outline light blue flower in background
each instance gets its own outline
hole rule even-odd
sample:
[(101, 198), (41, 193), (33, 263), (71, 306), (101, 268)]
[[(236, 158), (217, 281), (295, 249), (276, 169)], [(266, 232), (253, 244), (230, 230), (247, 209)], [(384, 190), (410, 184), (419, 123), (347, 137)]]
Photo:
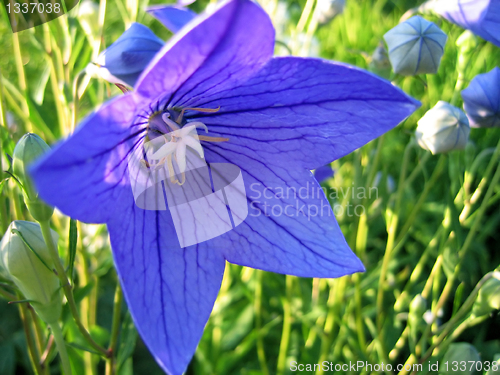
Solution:
[(429, 10), (441, 16), (451, 22), (456, 24), (465, 29), (467, 29), (486, 40), (500, 47), (500, 0), (434, 0), (426, 3), (421, 7), (425, 10)]
[(467, 88), (461, 92), (464, 104), (464, 108), (472, 127), (496, 127), (500, 126), (500, 69), (497, 67), (487, 73), (476, 76)]
[(444, 52), (444, 48), (447, 38), (446, 34), (437, 26), (433, 23), (419, 16), (415, 16), (396, 26), (385, 34), (384, 38), (388, 46), (389, 59), (390, 59), (394, 72), (403, 75), (415, 75), (419, 74), (436, 73), (439, 67), (441, 58)]

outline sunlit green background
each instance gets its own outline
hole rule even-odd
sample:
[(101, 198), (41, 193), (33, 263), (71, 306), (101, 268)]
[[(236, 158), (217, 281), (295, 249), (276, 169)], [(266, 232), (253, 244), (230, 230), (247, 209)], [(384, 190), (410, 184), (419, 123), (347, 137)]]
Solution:
[[(449, 36), (438, 74), (403, 78), (387, 72), (388, 78), (422, 103), (422, 107), (405, 122), (382, 138), (333, 163), (335, 177), (323, 182), (328, 191), (355, 186), (378, 187), (378, 196), (370, 199), (346, 198), (350, 203), (364, 205), (367, 214), (360, 217), (345, 214), (337, 217), (347, 241), (364, 262), (368, 272), (336, 280), (307, 279), (273, 274), (228, 264), (220, 294), (188, 374), (289, 374), (291, 361), (314, 364), (324, 360), (340, 363), (358, 362), (404, 364), (413, 352), (420, 359), (440, 334), (443, 326), (453, 318), (483, 275), (499, 266), (500, 186), (493, 186), (488, 201), (483, 200), (489, 188), (492, 174), (499, 167), (496, 160), (489, 175), (485, 175), (500, 137), (500, 129), (472, 129), (467, 150), (435, 157), (415, 145), (414, 132), (418, 119), (439, 100), (452, 101), (457, 79), (455, 42), (463, 30), (434, 16), (427, 16)], [(8, 127), (0, 127), (3, 151), (10, 155), (17, 140), (29, 129), (52, 144), (67, 133), (73, 111), (73, 86), (76, 75), (85, 68), (96, 52), (74, 16), (13, 35), (3, 13), (0, 18), (0, 65)], [(364, 0), (347, 0), (345, 12), (315, 32), (319, 57), (340, 61), (368, 69), (373, 51), (383, 40), (383, 34), (396, 25), (404, 12), (417, 5), (418, 1)], [(83, 320), (99, 343), (107, 346), (111, 324), (116, 278), (105, 228), (80, 224), (76, 273), (75, 293)], [(0, 298), (0, 375), (32, 373), (17, 307)], [(107, 0), (101, 50), (113, 42), (134, 19), (148, 26), (161, 38), (167, 40), (171, 35), (162, 25), (143, 11), (149, 2), (130, 0)], [(141, 341), (137, 338), (124, 305), (119, 354), (120, 374), (163, 374)], [(468, 326), (452, 325), (450, 333), (457, 332), (453, 340), (473, 343), (484, 361), (491, 361), (500, 351), (500, 317), (494, 312)], [(500, 49), (480, 39), (465, 71), (466, 81), (499, 65)], [(78, 119), (120, 91), (110, 84), (92, 78), (78, 105)], [(2, 234), (11, 220), (18, 218), (31, 219), (13, 182), (3, 184), (0, 199), (9, 221), (2, 223)], [(407, 327), (409, 306), (415, 295), (424, 293), (427, 302), (426, 310), (438, 311), (436, 306), (442, 295), (438, 321), (428, 326), (420, 315), (414, 332)], [(104, 363), (96, 357), (71, 346), (70, 353), (76, 374), (104, 374)], [(288, 21), (279, 24), (281, 41), (288, 44), (294, 35), (306, 1), (289, 1), (283, 3), (289, 14)], [(68, 242), (68, 220), (59, 214), (52, 223), (61, 236), (59, 247), (63, 259)], [(66, 310), (63, 319), (69, 343), (85, 344)], [(51, 374), (59, 374), (58, 359), (52, 350)], [(200, 13), (208, 3), (200, 0), (189, 7)], [(485, 177), (477, 199), (469, 203), (470, 196)], [(432, 355), (433, 362), (442, 359), (445, 347)], [(460, 252), (469, 234), (471, 243), (466, 252)], [(345, 206), (348, 202), (339, 199), (331, 202)], [(461, 218), (460, 214), (466, 205), (469, 214)], [(268, 9), (276, 5), (270, 1), (263, 4)], [(386, 268), (380, 284), (384, 258)], [(454, 105), (463, 105), (459, 95)], [(26, 75), (20, 78), (20, 65)], [(470, 230), (478, 219), (477, 230)]]

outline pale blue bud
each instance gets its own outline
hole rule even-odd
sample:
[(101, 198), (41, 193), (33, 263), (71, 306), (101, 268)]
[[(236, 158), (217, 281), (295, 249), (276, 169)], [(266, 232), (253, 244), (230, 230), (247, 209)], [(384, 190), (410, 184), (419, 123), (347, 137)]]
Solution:
[(396, 26), (385, 34), (384, 38), (388, 46), (389, 59), (390, 59), (394, 72), (404, 75), (412, 75), (432, 73), (436, 73), (439, 67), (440, 61), (443, 54), (447, 38), (446, 34), (433, 23), (419, 16), (415, 16)]
[(443, 153), (455, 150), (464, 149), (467, 143), (470, 131), (469, 122), (465, 114), (459, 109), (444, 101), (439, 101), (435, 106), (427, 112), (418, 122), (418, 126), (416, 130), (416, 138), (420, 146), (425, 149), (432, 152), (432, 154)]

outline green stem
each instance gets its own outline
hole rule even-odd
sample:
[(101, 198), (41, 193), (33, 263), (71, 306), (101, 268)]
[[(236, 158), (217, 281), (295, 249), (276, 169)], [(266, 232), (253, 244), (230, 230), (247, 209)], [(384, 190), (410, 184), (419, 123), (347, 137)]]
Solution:
[(118, 279), (115, 292), (113, 313), (110, 344), (109, 343), (108, 351), (112, 354), (106, 364), (106, 375), (116, 374), (116, 364), (115, 357), (116, 351), (120, 326), (120, 319), (123, 296), (119, 281)]
[(45, 337), (44, 336), (43, 330), (40, 324), (40, 320), (34, 309), (29, 305), (28, 304), (28, 309), (30, 313), (32, 318), (33, 324), (35, 328), (34, 333), (35, 331), (36, 343), (38, 352), (41, 353), (43, 352), (44, 348)]
[(396, 198), (395, 211), (391, 214), (387, 233), (388, 231), (388, 237), (379, 278), (379, 284), (377, 294), (377, 322), (378, 336), (377, 340), (381, 342), (383, 341), (383, 335), (382, 328), (385, 317), (383, 305), (384, 303), (384, 294), (385, 282), (392, 251), (394, 247), (397, 229), (399, 221), (399, 216), (403, 193), (404, 191), (404, 182), (408, 165), (409, 159), (410, 146), (407, 144), (403, 159)]
[(49, 253), (53, 262), (67, 301), (69, 308), (77, 326), (83, 336), (91, 346), (105, 357), (109, 357), (110, 353), (95, 342), (92, 338), (89, 333), (83, 325), (79, 316), (77, 307), (72, 293), (71, 286), (67, 277), (64, 269), (60, 260), (58, 252), (52, 238), (49, 221), (42, 221), (39, 222), (45, 242), (46, 242)]
[[(331, 348), (333, 341), (337, 322), (338, 325), (341, 321), (340, 313), (341, 309), (344, 304), (345, 292), (348, 277), (343, 277), (331, 281), (329, 287), (329, 295), (327, 303), (328, 311), (324, 326), (324, 331), (325, 335), (322, 337), (320, 357), (318, 363), (328, 360), (329, 355), (331, 352)], [(324, 373), (322, 366), (320, 366), (320, 369), (315, 373), (319, 375)], [(339, 333), (337, 340), (340, 340), (340, 335)]]
[(69, 358), (67, 353), (66, 346), (63, 336), (62, 331), (58, 323), (57, 322), (49, 324), (58, 350), (64, 375), (71, 375), (72, 373)]
[(43, 375), (43, 371), (40, 364), (38, 353), (37, 353), (33, 337), (32, 332), (30, 328), (29, 319), (27, 312), (27, 307), (25, 303), (20, 303), (18, 304), (21, 321), (22, 321), (27, 343), (30, 361), (37, 375)]
[(395, 242), (398, 246), (404, 238), (406, 234), (413, 224), (415, 220), (420, 209), (425, 202), (428, 195), (437, 181), (444, 167), (446, 159), (442, 154), (437, 165), (434, 170), (434, 171), (429, 180), (425, 185), (424, 189), (413, 209), (409, 217), (405, 223), (398, 236)]
[(257, 334), (257, 340), (256, 344), (257, 348), (257, 353), (262, 373), (265, 375), (269, 375), (269, 371), (266, 358), (262, 332), (262, 285), (263, 271), (257, 270), (255, 272), (256, 277), (255, 298), (254, 304), (255, 314), (255, 323)]
[(468, 314), (474, 303), (480, 290), (484, 283), (493, 277), (500, 278), (500, 272), (496, 271), (493, 271), (486, 274), (478, 283), (474, 289), (456, 314), (446, 323), (442, 329), (442, 331), (431, 346), (420, 360), (419, 363), (423, 363), (431, 356), (434, 351), (443, 341), (454, 329), (457, 324)]
[[(22, 57), (18, 33), (13, 33), (12, 38), (13, 38), (13, 42), (14, 56), (15, 58), (18, 77), (18, 82), (21, 93), (22, 92), (24, 99), (21, 104), (23, 112), (27, 114), (29, 120), (29, 108), (26, 100), (27, 94), (27, 84), (26, 79)], [(24, 130), (28, 132), (32, 132), (31, 123), (28, 119), (25, 125)]]
[(74, 80), (73, 85), (73, 101), (72, 105), (73, 109), (72, 113), (71, 126), (70, 131), (73, 132), (75, 131), (77, 121), (78, 105), (79, 97), (78, 88), (81, 81), (85, 76), (85, 71), (83, 71), (79, 73), (78, 74)]
[(296, 28), (296, 35), (300, 34), (304, 29), (311, 14), (315, 3), (315, 0), (307, 0), (306, 4), (300, 18)]
[(474, 219), (474, 222), (466, 238), (462, 247), (459, 252), (460, 259), (457, 272), (455, 274), (460, 270), (463, 264), (463, 261), (468, 251), (476, 233), (479, 228), (481, 224), (481, 220), (485, 213), (487, 208), (488, 208), (490, 199), (496, 189), (500, 179), (500, 165), (496, 171), (492, 179), (477, 213)]
[(461, 248), (458, 253), (459, 255), (459, 260), (454, 273), (447, 281), (436, 306), (436, 311), (438, 311), (444, 304), (451, 292), (454, 284), (461, 270), (464, 263), (464, 260), (476, 233), (481, 223), (481, 220), (487, 209), (491, 197), (500, 179), (500, 168), (499, 166), (493, 177), (486, 193), (474, 219), (474, 222)]
[[(493, 153), (483, 176), (477, 188), (470, 198), (466, 196), (465, 206), (460, 215), (459, 219), (462, 224), (469, 215), (470, 210), (472, 209), (472, 205), (478, 200), (482, 192), (488, 184), (488, 182), (495, 166), (500, 158), (500, 139)], [(473, 169), (475, 165), (472, 166), (471, 172), (476, 169)], [(467, 183), (466, 185), (466, 191), (468, 190)]]
[(290, 339), (291, 327), (291, 301), (293, 280), (292, 276), (286, 275), (286, 296), (283, 300), (283, 306), (284, 314), (283, 327), (278, 358), (277, 373), (279, 375), (284, 375), (286, 367), (286, 360), (288, 351), (288, 347)]
[(9, 301), (15, 301), (17, 299), (16, 296), (0, 288), (0, 295), (2, 296)]
[(3, 84), (1, 69), (0, 70), (0, 119), (1, 125), (5, 127), (7, 129), (8, 127), (6, 114), (5, 105), (4, 101), (3, 96), (4, 89)]

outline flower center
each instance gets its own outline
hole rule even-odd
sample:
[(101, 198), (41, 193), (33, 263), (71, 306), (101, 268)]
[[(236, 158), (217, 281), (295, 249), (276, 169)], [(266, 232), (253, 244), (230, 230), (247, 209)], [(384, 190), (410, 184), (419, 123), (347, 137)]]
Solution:
[[(152, 142), (145, 143), (145, 150), (147, 154), (149, 148), (153, 148), (153, 153), (148, 155), (149, 162), (144, 160), (144, 164), (149, 168), (155, 171), (166, 166), (168, 170), (171, 183), (184, 184), (187, 159), (186, 148), (188, 147), (196, 152), (202, 160), (204, 157), (204, 151), (200, 141), (211, 142), (224, 142), (229, 140), (228, 138), (216, 137), (205, 135), (198, 135), (196, 129), (199, 128), (204, 129), (207, 134), (208, 130), (206, 125), (199, 121), (183, 122), (185, 111), (192, 110), (200, 112), (211, 113), (217, 112), (220, 108), (215, 109), (203, 108), (184, 108), (181, 112), (173, 111), (167, 111), (163, 113), (155, 113), (151, 115), (148, 124), (148, 139), (155, 132), (157, 136), (153, 138), (155, 147)], [(158, 144), (162, 144), (157, 150), (156, 148)], [(180, 174), (182, 178), (176, 178)], [(176, 168), (174, 166), (174, 160)]]

